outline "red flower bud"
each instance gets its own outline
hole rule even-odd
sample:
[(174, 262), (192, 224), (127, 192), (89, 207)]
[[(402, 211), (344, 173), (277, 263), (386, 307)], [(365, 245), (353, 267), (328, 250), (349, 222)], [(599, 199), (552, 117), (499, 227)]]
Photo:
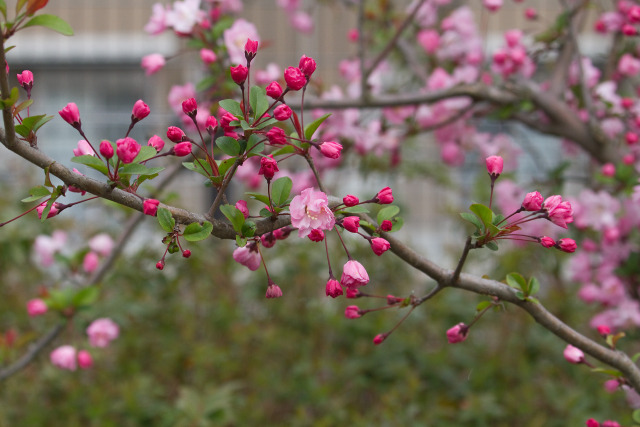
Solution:
[(150, 113), (150, 109), (147, 104), (143, 101), (141, 100), (136, 101), (136, 102), (133, 107), (131, 120), (134, 121), (139, 121), (143, 119), (149, 115)]
[(170, 126), (167, 130), (167, 134), (166, 134), (169, 140), (175, 143), (181, 142), (185, 136), (185, 133), (179, 128), (174, 126)]
[(274, 99), (279, 99), (283, 92), (283, 90), (279, 83), (275, 81), (271, 82), (266, 88), (266, 95)]
[(298, 68), (294, 67), (290, 67), (285, 70), (284, 74), (284, 78), (288, 86), (291, 90), (296, 91), (302, 89), (305, 85), (307, 81), (305, 76), (303, 72)]
[(248, 74), (248, 70), (247, 66), (239, 65), (235, 67), (230, 67), (231, 76), (233, 80), (236, 84), (240, 85), (244, 84), (244, 83), (247, 78)]
[(298, 68), (302, 71), (306, 78), (309, 78), (313, 73), (316, 69), (316, 63), (314, 59), (310, 57), (303, 55), (300, 60)]

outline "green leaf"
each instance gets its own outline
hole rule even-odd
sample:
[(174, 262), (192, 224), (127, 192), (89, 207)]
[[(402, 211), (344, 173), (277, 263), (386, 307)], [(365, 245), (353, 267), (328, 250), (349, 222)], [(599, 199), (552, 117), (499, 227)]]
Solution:
[(460, 215), (463, 219), (469, 222), (475, 226), (478, 230), (482, 230), (483, 229), (483, 225), (481, 221), (478, 217), (477, 215), (466, 212), (464, 212), (460, 213)]
[(246, 221), (243, 225), (241, 230), (241, 234), (246, 237), (254, 237), (257, 226), (253, 221)]
[(476, 312), (480, 312), (486, 309), (492, 305), (494, 304), (490, 301), (483, 301), (479, 303), (478, 303), (476, 307)]
[(19, 97), (18, 87), (13, 87), (11, 90), (9, 98), (0, 100), (0, 104), (3, 110), (4, 109), (13, 106), (17, 101)]
[(635, 364), (637, 361), (639, 357), (640, 359), (640, 353), (635, 353), (631, 358), (631, 359)]
[(54, 15), (46, 14), (42, 14), (32, 18), (28, 22), (24, 24), (24, 28), (32, 26), (42, 26), (50, 29), (64, 35), (69, 36), (73, 35), (73, 29), (67, 22), (60, 18)]
[(539, 292), (540, 286), (540, 284), (536, 277), (531, 277), (528, 284), (528, 295), (534, 295)]
[(622, 377), (622, 373), (619, 371), (614, 369), (604, 368), (593, 368), (592, 367), (591, 372), (597, 373), (601, 373), (619, 378)]
[(71, 306), (76, 293), (75, 289), (69, 288), (65, 288), (60, 290), (51, 290), (48, 297), (45, 300), (49, 309), (60, 311), (63, 310)]
[(239, 142), (233, 138), (226, 136), (218, 137), (215, 142), (218, 147), (226, 154), (233, 157), (240, 155), (242, 152), (241, 147)]
[(23, 111), (29, 107), (33, 104), (33, 99), (28, 99), (15, 106), (14, 111), (14, 115), (18, 113)]
[(247, 238), (245, 237), (241, 237), (240, 235), (236, 235), (236, 243), (238, 247), (243, 247), (245, 246), (247, 242)]
[(157, 218), (159, 223), (163, 230), (169, 233), (173, 232), (175, 225), (175, 220), (172, 216), (169, 210), (165, 208), (158, 208), (157, 213)]
[(306, 126), (304, 131), (305, 137), (307, 140), (311, 140), (314, 134), (318, 128), (327, 118), (331, 116), (331, 113), (327, 113), (322, 116)]
[(291, 145), (287, 145), (279, 149), (272, 153), (273, 156), (276, 157), (280, 155), (294, 153), (295, 151), (295, 147)]
[(269, 102), (266, 93), (265, 89), (259, 86), (254, 86), (250, 88), (250, 105), (254, 112), (254, 120), (258, 121), (257, 120), (262, 117), (267, 110), (269, 106)]
[(241, 211), (234, 206), (229, 204), (220, 206), (220, 210), (231, 223), (233, 227), (236, 232), (241, 233), (243, 224), (244, 224), (245, 220), (244, 216)]
[(210, 236), (213, 229), (213, 225), (210, 222), (206, 221), (201, 225), (198, 223), (192, 223), (188, 225), (185, 229), (183, 233), (183, 237), (188, 241), (193, 242), (203, 240)]
[(103, 162), (95, 156), (89, 155), (84, 155), (80, 156), (76, 156), (70, 159), (72, 162), (82, 164), (92, 168), (102, 173), (103, 175), (108, 176), (108, 172), (107, 168)]
[(228, 170), (232, 167), (236, 160), (235, 158), (227, 158), (219, 163), (218, 166), (218, 171), (221, 176), (224, 176)]
[(49, 196), (52, 194), (51, 193), (47, 187), (43, 186), (37, 186), (30, 189), (29, 193), (31, 196), (21, 200), (21, 201), (25, 203), (34, 201), (43, 198), (41, 197)]
[(385, 220), (389, 220), (391, 219), (400, 212), (400, 208), (398, 206), (392, 205), (388, 205), (381, 209), (380, 210), (377, 215), (377, 220), (378, 224), (380, 224)]
[(523, 292), (527, 292), (528, 286), (526, 280), (523, 276), (518, 273), (509, 273), (506, 277), (506, 281), (508, 285), (516, 289), (522, 290)]
[[(211, 167), (208, 163), (204, 161), (198, 162), (183, 162), (182, 165), (186, 168), (190, 170), (198, 173), (208, 178), (214, 175), (213, 174)], [(226, 159), (231, 160), (235, 161), (235, 159)]]
[(356, 205), (358, 206), (347, 207), (338, 211), (341, 213), (368, 213), (369, 211), (366, 207), (361, 205)]
[(261, 216), (265, 218), (269, 218), (273, 216), (273, 213), (267, 209), (266, 208), (262, 208), (259, 213), (260, 215)]
[(161, 167), (148, 168), (144, 165), (136, 163), (131, 163), (123, 166), (118, 171), (120, 175), (136, 175), (145, 176), (156, 175), (161, 171), (165, 169)]
[(141, 163), (157, 155), (157, 151), (154, 147), (148, 146), (141, 146), (140, 152), (138, 154), (135, 158), (132, 163)]
[(404, 223), (404, 219), (401, 217), (396, 217), (392, 220), (393, 224), (393, 227), (391, 231), (391, 232), (395, 232), (400, 230), (403, 227)]
[(252, 198), (261, 202), (265, 204), (265, 205), (269, 205), (269, 200), (268, 196), (258, 193), (253, 192), (249, 192), (245, 194), (249, 195)]
[(469, 209), (479, 217), (486, 229), (492, 223), (493, 217), (493, 212), (488, 207), (481, 204), (472, 204)]
[(498, 245), (494, 242), (492, 241), (485, 243), (485, 247), (493, 251), (495, 251), (499, 250), (499, 249)]
[(640, 409), (637, 409), (633, 411), (632, 416), (633, 421), (637, 423), (640, 423)]
[(220, 107), (227, 111), (239, 119), (243, 118), (244, 114), (239, 103), (237, 101), (230, 99), (220, 100), (219, 103)]
[(257, 134), (252, 134), (247, 142), (247, 147), (251, 148), (249, 149), (249, 155), (259, 155), (265, 149), (265, 145), (264, 142), (260, 142), (262, 138), (262, 137)]
[(6, 18), (6, 10), (7, 10), (5, 1), (4, 0), (0, 0), (0, 11), (5, 18)]
[(274, 118), (270, 118), (262, 122), (255, 126), (255, 129), (259, 130), (276, 123), (278, 122), (278, 120)]
[(287, 177), (281, 177), (276, 180), (272, 183), (271, 194), (272, 200), (275, 205), (280, 206), (284, 204), (289, 196), (293, 184), (291, 178)]
[(97, 301), (99, 294), (99, 288), (96, 286), (89, 286), (79, 290), (74, 296), (71, 302), (74, 307), (78, 308), (87, 307), (91, 305)]

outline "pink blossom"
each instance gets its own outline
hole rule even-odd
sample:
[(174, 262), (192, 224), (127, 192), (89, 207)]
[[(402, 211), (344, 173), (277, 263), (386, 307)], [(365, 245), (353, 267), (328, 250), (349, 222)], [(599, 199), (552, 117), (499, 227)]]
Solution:
[(266, 85), (271, 82), (277, 79), (282, 75), (282, 71), (279, 65), (275, 63), (271, 62), (263, 69), (256, 70), (255, 75), (255, 80), (256, 84), (261, 85)]
[(452, 344), (462, 342), (467, 339), (469, 328), (465, 323), (460, 323), (447, 330), (446, 334), (448, 342)]
[(438, 49), (440, 42), (440, 37), (438, 32), (434, 30), (420, 30), (417, 35), (417, 39), (418, 43), (422, 46), (426, 53), (432, 54)]
[(266, 248), (270, 248), (276, 245), (277, 239), (273, 232), (269, 232), (269, 233), (264, 234), (260, 237), (262, 246)]
[(52, 265), (54, 260), (54, 254), (60, 251), (66, 246), (67, 237), (66, 233), (60, 230), (57, 230), (53, 232), (52, 236), (42, 235), (36, 237), (33, 248), (37, 262), (44, 267), (48, 267)]
[(173, 9), (168, 10), (166, 13), (166, 25), (172, 27), (177, 32), (183, 34), (190, 34), (192, 31), (194, 26), (205, 18), (205, 12), (200, 9), (200, 0), (184, 0), (174, 2)]
[(282, 94), (283, 90), (279, 83), (275, 81), (272, 81), (266, 88), (266, 95), (274, 99), (278, 99)]
[(274, 127), (268, 131), (266, 135), (271, 145), (282, 145), (286, 144), (286, 134), (283, 129), (276, 127)]
[(489, 11), (494, 12), (500, 9), (501, 8), (503, 3), (502, 0), (483, 0), (483, 4)]
[(307, 82), (307, 80), (303, 72), (299, 68), (293, 67), (288, 67), (284, 73), (284, 78), (287, 85), (291, 90), (296, 91), (302, 89)]
[(308, 235), (309, 240), (313, 241), (314, 242), (320, 242), (324, 240), (325, 239), (325, 235), (323, 231), (318, 229), (312, 229)]
[(567, 345), (563, 353), (565, 359), (570, 363), (575, 364), (579, 364), (585, 361), (584, 353), (579, 349), (571, 345)]
[(355, 319), (361, 317), (361, 313), (359, 308), (354, 305), (350, 305), (352, 306), (347, 306), (345, 310), (345, 317), (348, 319)]
[(247, 246), (236, 248), (233, 253), (233, 257), (235, 261), (245, 266), (251, 270), (255, 271), (259, 268), (261, 263), (261, 258), (256, 246), (245, 245)]
[(552, 247), (556, 245), (556, 243), (552, 238), (547, 236), (544, 236), (539, 239), (540, 242), (543, 247), (548, 248)]
[(283, 294), (281, 289), (279, 286), (272, 282), (270, 282), (266, 292), (265, 297), (269, 299), (272, 298), (278, 298), (282, 297)]
[(388, 220), (384, 220), (380, 225), (380, 229), (383, 231), (388, 232), (392, 230), (393, 226), (393, 225), (392, 221)]
[(305, 55), (303, 55), (300, 59), (298, 67), (308, 79), (313, 73), (316, 69), (317, 65), (316, 66), (316, 61), (312, 58)]
[(169, 92), (168, 101), (173, 111), (178, 115), (183, 115), (182, 108), (182, 102), (189, 98), (195, 98), (196, 94), (195, 85), (192, 83), (187, 83), (181, 86), (177, 85), (172, 86)]
[(557, 225), (563, 228), (568, 228), (567, 223), (573, 222), (573, 212), (571, 204), (567, 201), (563, 202), (562, 197), (558, 195), (554, 195), (547, 198), (543, 204), (543, 209), (547, 210), (547, 219)]
[(91, 355), (88, 351), (84, 350), (80, 350), (77, 354), (77, 358), (78, 366), (82, 369), (88, 369), (92, 367), (93, 365), (93, 360)]
[(314, 27), (314, 23), (310, 15), (303, 11), (299, 10), (289, 15), (289, 18), (291, 26), (301, 33), (308, 34), (313, 32)]
[(211, 49), (202, 48), (200, 51), (200, 58), (205, 65), (209, 65), (213, 63), (217, 60), (217, 57), (214, 51), (210, 50)]
[(197, 108), (198, 108), (196, 99), (192, 97), (185, 100), (181, 103), (182, 109), (182, 110), (186, 115), (190, 117), (194, 117), (197, 113)]
[(371, 239), (371, 247), (374, 253), (379, 256), (383, 254), (385, 252), (390, 249), (390, 243), (386, 240), (382, 238), (378, 237)]
[(606, 420), (600, 425), (603, 427), (621, 427), (619, 423), (617, 421), (611, 420)]
[(249, 217), (249, 211), (247, 206), (247, 202), (244, 200), (238, 200), (240, 201), (236, 202), (235, 206), (243, 215), (245, 219)]
[(145, 199), (143, 203), (143, 212), (145, 215), (154, 216), (157, 214), (158, 207), (160, 202), (158, 200), (154, 199)]
[[(51, 206), (46, 218), (51, 218), (57, 216), (60, 211), (60, 204), (56, 202), (54, 202)], [(39, 219), (41, 219), (48, 202), (42, 202), (36, 209), (37, 214)]]
[(235, 67), (230, 67), (230, 74), (232, 79), (235, 83), (239, 85), (243, 85), (248, 76), (248, 68), (245, 66), (240, 64)]
[(316, 191), (312, 188), (308, 188), (302, 191), (300, 195), (294, 197), (290, 204), (291, 223), (293, 227), (297, 228), (299, 237), (305, 237), (314, 229), (328, 230), (332, 229), (335, 223), (335, 218), (333, 213), (328, 206), (328, 199), (325, 193), (320, 191)]
[(343, 267), (343, 271), (340, 282), (342, 285), (350, 289), (358, 288), (358, 287), (366, 285), (369, 281), (369, 277), (367, 272), (363, 265), (357, 261), (353, 260), (349, 260)]
[(617, 69), (622, 75), (629, 76), (636, 76), (640, 71), (640, 59), (635, 58), (630, 54), (626, 53), (619, 60)]
[(534, 20), (537, 19), (538, 15), (537, 10), (533, 8), (528, 8), (526, 9), (525, 10), (525, 17), (530, 20)]
[(87, 155), (95, 156), (95, 153), (93, 149), (89, 143), (85, 140), (80, 140), (79, 142), (78, 140), (77, 148), (73, 149), (74, 156), (78, 156)]
[(293, 113), (293, 112), (289, 106), (285, 104), (280, 105), (274, 109), (274, 118), (279, 121), (284, 121), (289, 119)]
[(144, 30), (148, 33), (152, 35), (156, 35), (161, 33), (167, 28), (166, 19), (166, 13), (169, 8), (169, 6), (162, 5), (161, 3), (155, 3), (152, 8), (152, 14), (148, 22), (144, 27)]
[(236, 64), (242, 64), (246, 62), (244, 49), (247, 39), (249, 39), (260, 42), (260, 38), (255, 25), (243, 19), (237, 19), (230, 28), (224, 31), (223, 36), (224, 41), (229, 57), (230, 62)]
[(605, 336), (611, 334), (611, 329), (609, 326), (605, 325), (598, 325), (596, 329), (600, 335)]
[(375, 345), (379, 345), (380, 344), (385, 340), (387, 335), (385, 334), (379, 334), (374, 337), (373, 342)]
[(116, 147), (117, 145), (116, 153), (118, 157), (122, 163), (127, 164), (132, 163), (136, 157), (139, 153), (141, 148), (140, 144), (132, 138), (126, 137), (127, 138), (120, 139), (116, 141)]
[(99, 260), (98, 255), (94, 252), (89, 251), (85, 256), (83, 260), (83, 268), (85, 272), (90, 273), (94, 272), (97, 268), (99, 264)]
[(153, 53), (155, 54), (150, 54), (143, 57), (141, 61), (141, 67), (145, 70), (145, 74), (148, 76), (153, 74), (159, 71), (165, 66), (166, 62), (164, 56), (158, 53)]
[(33, 87), (33, 74), (32, 72), (28, 70), (24, 70), (21, 74), (17, 74), (17, 79), (19, 84), (27, 91), (27, 95), (30, 96), (32, 85)]
[(50, 360), (52, 364), (62, 369), (74, 371), (77, 369), (76, 353), (76, 349), (72, 346), (68, 345), (64, 345), (57, 348), (50, 353)]
[(275, 161), (272, 154), (267, 157), (261, 157), (260, 162), (260, 168), (258, 174), (263, 176), (269, 181), (274, 177), (275, 173), (279, 171), (278, 165), (276, 159)]
[(600, 423), (596, 420), (592, 418), (591, 418), (586, 421), (586, 427), (600, 427)]
[(522, 206), (526, 211), (536, 211), (541, 210), (544, 199), (538, 191), (534, 191), (527, 194), (524, 199)]
[(357, 216), (349, 216), (344, 218), (342, 224), (345, 229), (353, 233), (355, 233), (358, 231), (360, 218)]
[(76, 125), (80, 123), (79, 109), (75, 103), (71, 102), (66, 105), (63, 109), (59, 111), (59, 115), (68, 123), (72, 125)]
[(48, 308), (47, 304), (44, 300), (37, 298), (39, 299), (32, 299), (27, 302), (27, 311), (29, 316), (33, 317), (41, 315), (47, 312)]
[(177, 144), (172, 148), (172, 152), (178, 157), (183, 157), (188, 155), (191, 154), (192, 150), (192, 143), (188, 141), (184, 141)]
[(566, 238), (562, 238), (564, 239), (560, 239), (556, 244), (556, 247), (564, 252), (571, 253), (575, 252), (577, 248), (577, 246), (576, 242), (572, 239)]
[(109, 141), (105, 140), (104, 140), (100, 142), (99, 150), (101, 155), (107, 159), (111, 159), (112, 158), (114, 154), (114, 150), (112, 145)]
[(392, 190), (390, 187), (386, 187), (381, 190), (378, 193), (375, 198), (376, 202), (380, 204), (389, 204), (393, 203), (394, 199), (392, 194)]
[(93, 321), (86, 330), (86, 332), (89, 338), (90, 345), (94, 347), (107, 347), (112, 340), (116, 339), (119, 335), (119, 326), (109, 318), (100, 318)]
[(359, 198), (353, 195), (348, 195), (343, 198), (343, 203), (348, 207), (355, 206), (359, 204)]
[(321, 152), (324, 156), (332, 159), (336, 159), (340, 158), (340, 154), (343, 147), (342, 145), (336, 142), (330, 141), (326, 141), (321, 144), (319, 148)]
[(114, 246), (114, 242), (112, 238), (108, 234), (104, 233), (100, 233), (91, 238), (88, 243), (89, 247), (92, 251), (96, 252), (102, 256), (109, 256)]
[(132, 111), (132, 120), (134, 119), (137, 121), (141, 120), (148, 116), (150, 113), (150, 109), (149, 107), (143, 100), (139, 99), (139, 100), (135, 102)]
[(333, 277), (332, 277), (327, 281), (325, 290), (326, 296), (331, 296), (329, 297), (335, 298), (341, 295), (343, 295), (343, 291), (341, 286), (339, 282)]
[(498, 156), (491, 156), (486, 158), (486, 164), (489, 175), (493, 178), (498, 176), (502, 173), (503, 169), (503, 161), (502, 157)]
[(169, 140), (175, 143), (178, 143), (182, 141), (185, 136), (185, 134), (183, 130), (175, 126), (169, 126), (166, 134)]
[(161, 152), (164, 147), (165, 143), (162, 139), (162, 138), (157, 135), (153, 135), (147, 142), (147, 146), (150, 146), (155, 148), (157, 152)]

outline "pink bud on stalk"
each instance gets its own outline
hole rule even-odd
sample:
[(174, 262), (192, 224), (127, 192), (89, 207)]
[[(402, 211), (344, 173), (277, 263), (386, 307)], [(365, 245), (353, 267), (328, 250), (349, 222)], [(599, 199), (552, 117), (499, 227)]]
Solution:
[(536, 211), (541, 210), (544, 199), (538, 191), (534, 191), (527, 194), (524, 199), (522, 206), (526, 211)]
[(189, 98), (182, 102), (182, 109), (185, 114), (190, 117), (193, 118), (197, 115), (197, 103), (195, 99), (196, 98)]
[(280, 287), (270, 280), (269, 285), (266, 292), (265, 297), (269, 299), (272, 298), (277, 298), (282, 297), (283, 293)]
[(91, 368), (93, 364), (93, 360), (91, 355), (88, 351), (84, 350), (82, 350), (78, 352), (77, 357), (78, 366), (82, 369), (87, 369)]
[(570, 363), (575, 364), (579, 364), (585, 361), (584, 353), (579, 349), (571, 345), (567, 345), (563, 353), (565, 359)]
[(313, 73), (316, 69), (316, 63), (314, 59), (305, 55), (303, 55), (300, 60), (298, 68), (303, 72), (304, 76), (308, 79)]
[(183, 157), (188, 155), (191, 154), (192, 150), (192, 146), (191, 142), (187, 141), (186, 141), (176, 144), (172, 149), (173, 153), (178, 157)]
[(356, 306), (354, 305), (350, 305), (352, 306), (347, 306), (345, 310), (345, 317), (349, 319), (355, 319), (361, 317), (360, 309)]
[(183, 132), (180, 128), (173, 126), (169, 126), (166, 134), (169, 140), (175, 143), (180, 143), (185, 136), (184, 130)]
[(307, 82), (307, 80), (303, 72), (299, 68), (293, 67), (288, 67), (284, 73), (284, 78), (287, 85), (292, 91), (297, 91), (303, 88)]
[(247, 66), (239, 65), (235, 67), (230, 67), (230, 71), (232, 79), (235, 83), (239, 85), (243, 85), (248, 76), (248, 70)]
[(460, 323), (449, 329), (446, 333), (448, 342), (452, 344), (462, 342), (467, 339), (469, 328), (465, 323)]
[(274, 156), (270, 155), (267, 157), (261, 157), (259, 173), (257, 174), (262, 175), (269, 181), (274, 177), (275, 173), (279, 171), (278, 165), (276, 160), (272, 157)]
[(59, 115), (68, 123), (74, 127), (79, 127), (81, 123), (80, 119), (79, 110), (75, 103), (72, 102), (67, 104), (63, 109), (59, 111)]
[(162, 138), (157, 135), (154, 135), (148, 140), (147, 145), (155, 148), (157, 152), (161, 152), (164, 147), (165, 143), (162, 139)]
[(114, 150), (112, 145), (109, 141), (105, 140), (104, 140), (100, 142), (99, 150), (101, 155), (107, 160), (112, 158), (114, 154)]
[(385, 252), (390, 249), (390, 243), (386, 240), (382, 238), (378, 237), (371, 239), (371, 246), (374, 253), (379, 256), (383, 254)]
[(389, 204), (393, 203), (394, 199), (392, 194), (392, 190), (390, 187), (386, 187), (381, 190), (380, 190), (376, 196), (375, 200), (380, 204)]
[(331, 141), (327, 141), (320, 144), (319, 149), (324, 156), (328, 158), (335, 159), (339, 159), (341, 151), (344, 147), (342, 145), (336, 142)]
[(279, 99), (283, 92), (283, 90), (279, 83), (275, 81), (271, 82), (266, 88), (266, 95), (274, 99)]
[(488, 172), (492, 179), (496, 179), (503, 171), (503, 158), (499, 156), (491, 156), (486, 158), (486, 164)]
[(45, 301), (41, 299), (32, 299), (27, 302), (27, 311), (29, 316), (33, 317), (41, 315), (47, 312), (48, 308)]
[(343, 295), (343, 291), (341, 286), (339, 282), (333, 277), (332, 277), (327, 281), (325, 290), (326, 296), (331, 296), (329, 297), (335, 298), (341, 295)]
[(343, 204), (344, 202), (345, 206), (350, 207), (355, 206), (359, 204), (359, 198), (353, 195), (348, 195), (343, 198)]
[(353, 233), (357, 233), (359, 227), (359, 223), (360, 219), (358, 216), (348, 216), (350, 217), (345, 217), (343, 220), (342, 225), (345, 229)]
[(367, 272), (363, 265), (357, 261), (353, 260), (349, 260), (343, 267), (343, 272), (341, 277), (340, 284), (344, 286), (351, 289), (366, 285), (369, 281), (369, 277)]
[(141, 148), (140, 144), (138, 144), (133, 138), (128, 137), (121, 139), (116, 141), (116, 154), (122, 163), (128, 164), (132, 163), (139, 153)]
[(154, 216), (157, 214), (158, 207), (160, 202), (158, 200), (154, 199), (146, 199), (143, 203), (143, 212), (145, 215)]
[(285, 104), (280, 105), (274, 109), (274, 118), (279, 121), (284, 121), (289, 119), (293, 113), (293, 112), (289, 106)]
[(136, 122), (142, 120), (150, 114), (150, 109), (146, 103), (140, 99), (134, 105), (132, 110), (132, 114), (131, 118), (132, 122)]
[(258, 41), (254, 41), (248, 38), (244, 48), (245, 50), (245, 59), (247, 60), (247, 64), (248, 64), (254, 59), (257, 54), (258, 46)]

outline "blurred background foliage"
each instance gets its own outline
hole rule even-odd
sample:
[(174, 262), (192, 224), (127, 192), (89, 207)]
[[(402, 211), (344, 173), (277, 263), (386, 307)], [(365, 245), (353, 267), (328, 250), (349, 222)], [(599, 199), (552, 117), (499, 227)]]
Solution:
[[(378, 299), (332, 300), (323, 295), (327, 275), (322, 244), (298, 240), (295, 234), (265, 252), (273, 279), (283, 288), (284, 298), (265, 301), (266, 277), (262, 271), (252, 273), (231, 260), (232, 244), (211, 239), (191, 247), (193, 254), (189, 261), (173, 254), (162, 273), (154, 268), (161, 251), (159, 227), (149, 219), (101, 284), (101, 299), (89, 310), (79, 313), (54, 345), (71, 344), (87, 349), (86, 326), (97, 317), (112, 317), (121, 327), (121, 336), (106, 349), (92, 349), (95, 365), (88, 371), (65, 372), (49, 364), (47, 347), (28, 368), (0, 384), (0, 427), (53, 425), (76, 426), (333, 426), (345, 423), (355, 426), (581, 426), (589, 417), (630, 422), (622, 391), (611, 395), (603, 391), (604, 374), (591, 374), (587, 367), (570, 365), (562, 358), (563, 343), (514, 307), (487, 314), (472, 330), (466, 342), (448, 345), (444, 332), (457, 322), (469, 322), (481, 297), (448, 289), (417, 309), (382, 345), (373, 346), (372, 337), (390, 329), (405, 313), (394, 309), (368, 314), (357, 320), (344, 319), (343, 308), (354, 303), (365, 309), (385, 303)], [(2, 294), (0, 301), (0, 334), (13, 329), (19, 337), (13, 348), (2, 347), (2, 365), (21, 355), (30, 341), (46, 331), (57, 320), (55, 312), (29, 319), (24, 306), (41, 285), (58, 286), (51, 271), (33, 268), (31, 245), (35, 236), (72, 223), (63, 217), (42, 224), (30, 216), (0, 232), (0, 263)], [(561, 271), (554, 256), (548, 259), (536, 248), (517, 249), (504, 245), (504, 261), (496, 269), (496, 277), (520, 266), (524, 275), (532, 273), (521, 266), (541, 262), (548, 276), (539, 276), (545, 288), (540, 298), (549, 309), (571, 325), (587, 325), (591, 312), (573, 296), (574, 290), (552, 274)], [(365, 264), (372, 279), (366, 291), (380, 295), (423, 295), (433, 285), (425, 277), (417, 275), (389, 253), (376, 258), (362, 241), (352, 242), (353, 254)], [(338, 274), (345, 259), (331, 234), (332, 262)], [(68, 228), (73, 239), (83, 240), (86, 229)], [(16, 202), (6, 202), (5, 214), (22, 209)]]

